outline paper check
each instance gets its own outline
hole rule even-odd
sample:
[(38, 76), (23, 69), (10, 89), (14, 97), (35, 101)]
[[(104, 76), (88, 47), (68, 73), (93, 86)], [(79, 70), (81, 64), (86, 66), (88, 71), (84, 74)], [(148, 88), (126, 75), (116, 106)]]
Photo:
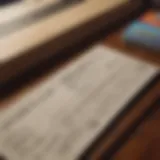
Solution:
[(59, 72), (52, 74), (41, 83), (33, 88), (28, 92), (20, 96), (19, 99), (9, 106), (1, 110), (0, 115), (0, 154), (6, 157), (7, 160), (76, 160), (79, 156), (95, 139), (100, 133), (114, 118), (124, 107), (158, 72), (157, 68), (140, 61), (135, 60), (121, 54), (117, 51), (100, 45), (97, 45), (88, 50), (79, 57), (76, 61), (72, 62), (66, 67), (60, 70)]

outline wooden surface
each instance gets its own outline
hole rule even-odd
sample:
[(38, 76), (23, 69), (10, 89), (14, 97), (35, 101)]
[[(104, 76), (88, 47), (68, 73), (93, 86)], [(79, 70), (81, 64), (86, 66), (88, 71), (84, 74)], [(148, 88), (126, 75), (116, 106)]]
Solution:
[[(56, 14), (52, 14), (32, 25), (27, 26), (23, 29), (17, 31), (13, 33), (0, 38), (0, 47), (1, 51), (0, 60), (1, 63), (8, 60), (21, 54), (26, 50), (30, 49), (38, 45), (42, 45), (45, 42), (57, 37), (82, 24), (101, 15), (110, 10), (128, 1), (129, 0), (117, 0), (111, 1), (101, 0), (100, 2), (96, 0), (87, 0), (80, 4)], [(3, 15), (3, 19), (8, 19), (8, 18), (11, 14), (17, 16), (18, 13), (17, 8), (23, 10), (24, 7), (18, 7), (14, 6), (10, 8), (9, 9), (9, 13), (4, 11)], [(79, 15), (77, 19), (77, 16), (74, 15)]]
[(160, 115), (160, 98), (157, 103), (154, 107), (157, 108), (152, 115), (148, 116), (136, 129), (131, 135), (129, 139), (115, 155), (113, 158), (113, 160), (155, 160), (159, 160), (160, 158)]
[[(98, 139), (93, 146), (95, 146), (90, 148), (88, 154), (85, 158), (88, 160), (88, 159), (95, 160), (99, 160), (103, 159), (107, 160), (113, 157), (113, 156), (117, 150), (123, 143), (128, 136), (130, 136), (132, 129), (136, 127), (140, 122), (145, 113), (151, 110), (152, 110), (152, 104), (158, 96), (159, 98), (160, 92), (160, 76), (156, 79), (156, 83), (154, 82), (153, 86), (145, 93), (143, 93), (143, 96), (132, 106), (133, 108), (124, 114), (118, 121), (112, 129), (106, 130), (102, 135), (103, 138)], [(160, 54), (143, 48), (144, 47), (129, 46), (124, 43), (121, 38), (122, 33), (124, 29), (126, 26), (123, 27), (123, 28), (116, 31), (108, 36), (104, 41), (105, 45), (110, 46), (119, 50), (126, 51), (122, 53), (129, 55), (127, 56), (129, 56), (137, 58), (157, 66), (160, 67)], [(123, 160), (127, 160), (132, 158), (129, 157), (125, 158), (125, 154), (122, 153), (120, 154)], [(157, 122), (157, 128), (159, 128), (160, 130), (160, 124), (158, 120)], [(157, 138), (154, 136), (158, 135), (153, 133), (152, 138)], [(116, 159), (119, 155), (116, 155), (118, 156), (114, 158)], [(135, 160), (139, 160), (134, 158), (133, 158)], [(150, 153), (152, 152), (151, 150)]]
[[(135, 1), (123, 0), (117, 0), (111, 1), (101, 0), (101, 2), (94, 0), (87, 0), (83, 2), (72, 8), (68, 8), (62, 12), (48, 16), (44, 18), (36, 23), (29, 26), (23, 29), (3, 37), (0, 37), (0, 84), (4, 83), (10, 79), (15, 77), (19, 74), (29, 69), (34, 68), (32, 67), (39, 64), (43, 61), (45, 61), (57, 54), (80, 42), (86, 39), (86, 37), (102, 29), (110, 27), (114, 22), (114, 24), (123, 19), (130, 16), (130, 14), (133, 14), (142, 8), (142, 1), (140, 0)], [(78, 17), (74, 15), (78, 15)]]
[[(144, 92), (146, 93), (141, 95), (140, 99), (134, 103), (130, 110), (127, 110), (123, 116), (115, 123), (114, 127), (104, 134), (102, 139), (101, 139), (87, 156), (86, 160), (100, 160), (104, 158), (106, 160), (112, 158), (114, 154), (116, 160), (121, 158), (125, 160), (125, 156), (124, 158), (125, 153), (129, 155), (130, 149), (126, 149), (126, 146), (131, 144), (131, 148), (132, 146), (133, 148), (132, 143), (137, 143), (137, 139), (133, 138), (128, 144), (126, 142), (123, 149), (123, 144), (128, 138), (142, 122), (144, 117), (146, 118), (146, 116), (150, 116), (150, 111), (152, 111), (152, 105), (157, 98), (160, 94), (160, 79), (157, 79), (157, 80), (149, 89)], [(127, 51), (125, 53), (130, 56), (133, 56), (139, 59), (141, 59), (153, 64), (153, 65), (160, 66), (160, 56), (159, 54), (142, 48), (130, 46), (127, 46), (121, 39), (122, 30), (120, 29), (107, 37), (104, 41), (105, 45), (110, 46), (116, 48), (119, 50)], [(149, 133), (144, 137), (150, 136), (154, 138), (152, 139), (158, 139), (159, 141), (159, 137), (157, 133), (153, 132), (154, 133)], [(153, 152), (157, 153), (158, 148), (158, 144), (154, 142), (151, 142), (151, 139), (149, 139), (149, 146), (155, 143), (155, 149), (157, 152)], [(153, 148), (152, 148), (147, 147), (151, 150), (147, 153), (152, 153), (153, 151)], [(151, 124), (154, 122), (147, 121), (146, 124)], [(14, 98), (18, 97), (18, 93), (10, 102), (11, 103)], [(159, 123), (159, 120), (156, 121), (156, 127)], [(159, 112), (155, 113), (156, 117), (160, 114), (158, 113)], [(138, 137), (142, 136), (139, 132), (137, 137)], [(152, 129), (156, 129), (155, 124)], [(146, 144), (142, 142), (142, 147)], [(139, 152), (134, 156), (139, 156)], [(147, 131), (146, 130), (141, 132), (144, 132), (148, 132), (148, 128)], [(128, 158), (127, 156), (126, 160), (130, 159), (130, 157)], [(144, 151), (143, 148), (142, 151)], [(116, 156), (115, 154), (117, 152)], [(8, 104), (7, 100), (6, 101)]]
[(147, 62), (152, 64), (155, 65), (160, 66), (160, 52), (155, 52), (151, 50), (146, 49), (142, 47), (138, 47), (130, 45), (127, 45), (122, 39), (122, 34), (124, 30), (125, 27), (126, 29), (126, 26), (121, 29), (120, 29), (107, 37), (105, 40), (105, 44), (121, 50), (124, 51), (126, 51), (126, 54), (130, 54), (129, 55), (137, 58), (140, 59), (147, 61)]

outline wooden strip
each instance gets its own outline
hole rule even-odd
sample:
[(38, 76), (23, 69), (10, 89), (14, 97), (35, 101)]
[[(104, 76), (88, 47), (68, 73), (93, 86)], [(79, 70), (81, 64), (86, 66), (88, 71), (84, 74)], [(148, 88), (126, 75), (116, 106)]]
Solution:
[(70, 7), (75, 7), (73, 6), (80, 3), (80, 1), (74, 1), (70, 3), (66, 3), (65, 1), (59, 1), (59, 2), (47, 5), (42, 8), (38, 10), (33, 11), (25, 14), (26, 15), (20, 16), (11, 20), (7, 22), (2, 23), (1, 21), (0, 26), (0, 38), (2, 38), (20, 30), (24, 29), (26, 27), (31, 27), (29, 26), (36, 23), (40, 20), (48, 16), (48, 15), (62, 11), (67, 8)]
[(160, 139), (160, 99), (158, 99), (154, 105), (153, 107), (155, 108), (153, 112), (154, 113), (150, 113), (151, 115), (146, 118), (142, 124), (137, 127), (137, 128), (132, 134), (129, 139), (115, 155), (114, 157), (113, 155), (113, 160), (151, 160), (151, 159), (155, 160), (159, 160), (160, 158), (160, 151), (159, 153), (160, 145), (159, 147)]
[[(4, 40), (0, 40), (0, 53), (2, 50), (2, 57), (6, 54), (7, 59), (4, 60), (4, 63), (1, 63), (0, 72), (0, 84), (4, 83), (11, 78), (15, 77), (19, 74), (48, 59), (54, 55), (60, 52), (68, 47), (72, 46), (79, 42), (81, 42), (88, 36), (100, 30), (105, 27), (108, 28), (113, 27), (113, 25), (119, 23), (131, 15), (129, 14), (133, 14), (142, 7), (141, 1), (137, 1), (125, 3), (119, 7), (118, 3), (111, 3), (111, 6), (106, 4), (106, 0), (103, 1), (105, 2), (101, 4), (108, 5), (109, 10), (103, 9), (99, 6), (103, 11), (98, 14), (96, 10), (90, 15), (85, 21), (83, 25), (79, 23), (81, 21), (78, 21), (79, 25), (74, 26), (75, 28), (71, 30), (69, 29), (64, 35), (64, 32), (55, 32), (58, 30), (55, 30), (50, 26), (51, 31), (56, 33), (56, 35), (61, 34), (61, 36), (55, 38), (54, 34), (48, 34), (39, 35), (39, 37), (31, 38), (34, 33), (30, 34), (22, 34), (18, 33), (9, 37)], [(37, 41), (38, 46), (26, 51), (16, 51), (16, 48), (23, 47), (23, 45), (34, 45), (33, 41)], [(42, 40), (40, 37), (47, 36), (51, 36), (45, 42), (43, 38), (43, 45), (41, 44), (39, 47), (38, 43)], [(16, 58), (10, 59), (9, 52), (13, 55), (15, 50)], [(39, 30), (37, 30), (40, 34), (42, 30), (45, 30), (45, 25)], [(114, 5), (115, 9), (110, 12), (108, 11), (113, 7)], [(68, 12), (68, 16), (71, 16), (72, 12)], [(96, 1), (93, 6), (96, 6), (97, 0)], [(84, 12), (81, 17), (85, 17)], [(23, 37), (25, 37), (24, 41), (22, 41)], [(60, 26), (58, 24), (55, 26), (59, 27)], [(18, 36), (19, 41), (16, 41)], [(56, 23), (58, 19), (55, 18)], [(58, 29), (59, 31), (64, 27)], [(62, 22), (66, 25), (65, 21)], [(29, 32), (29, 29), (25, 32)], [(69, 19), (71, 18), (66, 18)]]
[[(28, 27), (21, 31), (18, 31), (14, 34), (5, 37), (1, 39), (0, 40), (0, 51), (1, 53), (0, 58), (1, 62), (7, 61), (12, 58), (21, 55), (23, 51), (30, 49), (35, 46), (42, 44), (47, 41), (51, 39), (56, 38), (61, 35), (76, 27), (101, 15), (117, 7), (118, 6), (127, 2), (127, 0), (117, 0), (111, 1), (101, 0), (101, 4), (99, 1), (95, 0), (89, 0), (79, 5), (75, 6), (57, 14), (52, 14), (46, 18), (44, 18), (40, 21), (29, 27)], [(74, 15), (78, 15), (78, 17), (76, 16)]]

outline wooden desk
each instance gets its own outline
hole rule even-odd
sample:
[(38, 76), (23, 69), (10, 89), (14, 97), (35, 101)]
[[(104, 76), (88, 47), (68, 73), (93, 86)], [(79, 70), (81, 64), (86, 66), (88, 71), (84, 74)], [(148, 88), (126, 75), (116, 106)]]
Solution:
[[(101, 160), (103, 159), (108, 160), (113, 158), (115, 160), (126, 160), (131, 159), (136, 160), (140, 160), (140, 154), (143, 152), (144, 159), (147, 159), (145, 155), (148, 151), (149, 156), (149, 160), (160, 157), (159, 151), (160, 147), (157, 145), (160, 143), (160, 139), (158, 134), (160, 129), (160, 122), (158, 118), (155, 123), (154, 119), (159, 116), (159, 109), (156, 113), (152, 114), (157, 108), (160, 104), (160, 76), (158, 76), (156, 80), (144, 91), (138, 97), (138, 99), (131, 104), (132, 108), (126, 111), (113, 122), (113, 125), (106, 129), (93, 145), (87, 152), (87, 156), (83, 155), (82, 157), (87, 160)], [(126, 54), (148, 62), (156, 66), (160, 66), (160, 54), (147, 50), (143, 48), (133, 46), (129, 46), (124, 43), (121, 38), (122, 32), (125, 28), (122, 28), (109, 35), (104, 41), (104, 45), (110, 46), (119, 50), (125, 51)], [(143, 121), (149, 116), (153, 119), (146, 122)], [(135, 147), (139, 145), (143, 147), (139, 150)], [(135, 132), (139, 135), (131, 136)], [(139, 127), (142, 127), (137, 131), (134, 131)], [(149, 130), (153, 130), (153, 132), (149, 132)], [(157, 128), (157, 133), (155, 132)], [(132, 138), (129, 140), (130, 136)], [(116, 154), (117, 150), (119, 152)], [(145, 124), (145, 128), (143, 127)], [(145, 133), (147, 134), (145, 137)]]
[(124, 144), (113, 157), (113, 160), (123, 160), (127, 159), (134, 160), (159, 160), (160, 158), (160, 152), (159, 154), (160, 146), (160, 126), (159, 128), (160, 120), (160, 97), (153, 105), (154, 110), (150, 113), (150, 115), (146, 117), (142, 123), (137, 126), (137, 127)]
[[(117, 19), (122, 19), (127, 17), (131, 14), (137, 12), (141, 7), (143, 11), (142, 0), (133, 1), (127, 0), (117, 0), (111, 1), (101, 0), (100, 2), (96, 0), (87, 0), (72, 8), (67, 9), (57, 14), (53, 13), (38, 21), (38, 22), (31, 25), (27, 26), (22, 29), (17, 29), (17, 31), (4, 36), (0, 37), (0, 53), (1, 51), (0, 60), (0, 83), (4, 83), (8, 80), (29, 69), (43, 61), (50, 59), (54, 55), (71, 46), (83, 41), (86, 37), (96, 32), (105, 27), (108, 28), (111, 24), (115, 23)], [(4, 21), (8, 21), (14, 17), (21, 15), (21, 13), (26, 12), (26, 5), (14, 6), (8, 10), (4, 10), (3, 14), (0, 17), (2, 20), (0, 23), (1, 26)], [(12, 25), (6, 25), (12, 28)], [(33, 8), (29, 6), (29, 10)], [(5, 31), (5, 27), (2, 27)], [(22, 21), (21, 24), (25, 23)], [(78, 17), (74, 15), (78, 15)]]
[[(125, 145), (123, 150), (123, 144), (127, 141), (131, 134), (143, 121), (156, 107), (153, 105), (159, 96), (160, 86), (160, 77), (158, 76), (153, 83), (148, 86), (130, 105), (129, 109), (125, 110), (113, 123), (109, 128), (107, 128), (103, 134), (95, 143), (89, 150), (86, 155), (82, 155), (82, 159), (91, 160), (97, 160), (114, 158), (120, 160), (120, 158), (128, 160), (126, 157), (123, 157), (126, 152), (128, 153), (128, 150), (125, 149), (127, 145), (128, 144)], [(128, 54), (147, 61), (154, 64), (155, 65), (160, 66), (160, 57), (157, 53), (153, 53), (144, 49), (133, 47), (126, 46), (121, 40), (120, 38), (121, 32), (117, 31), (107, 36), (108, 37), (102, 42), (106, 45), (111, 46), (120, 50), (125, 50), (127, 55)], [(114, 154), (118, 151), (117, 155)], [(129, 144), (131, 143), (133, 142), (129, 142)], [(159, 123), (158, 121), (157, 124)]]
[(104, 43), (107, 45), (108, 45), (121, 50), (124, 51), (126, 51), (127, 54), (130, 53), (130, 55), (136, 57), (136, 58), (144, 60), (152, 64), (160, 66), (160, 56), (159, 52), (154, 52), (150, 50), (145, 49), (142, 47), (129, 46), (123, 42), (123, 40), (121, 38), (122, 33), (125, 27), (123, 28), (118, 30), (111, 34), (106, 38)]

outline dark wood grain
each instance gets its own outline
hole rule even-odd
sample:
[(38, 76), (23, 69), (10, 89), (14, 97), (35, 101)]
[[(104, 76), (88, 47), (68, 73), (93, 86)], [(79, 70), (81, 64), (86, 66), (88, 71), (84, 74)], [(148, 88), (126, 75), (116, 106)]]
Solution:
[(125, 53), (131, 56), (135, 57), (139, 59), (144, 60), (150, 63), (160, 66), (160, 52), (156, 51), (149, 50), (139, 46), (129, 45), (124, 42), (122, 38), (122, 33), (123, 35), (124, 30), (127, 26), (126, 24), (126, 26), (121, 29), (120, 29), (116, 31), (112, 34), (108, 36), (105, 40), (105, 44), (123, 51), (126, 51), (122, 53)]
[(159, 109), (154, 112), (151, 116), (147, 117), (145, 121), (140, 125), (137, 128), (134, 133), (130, 136), (130, 140), (119, 150), (113, 158), (113, 160), (155, 160), (159, 160), (160, 158), (160, 98), (157, 103), (154, 107)]
[[(137, 0), (139, 1), (129, 1), (129, 2), (119, 6), (110, 11), (107, 11), (99, 16), (96, 17), (80, 25), (79, 25), (72, 29), (69, 29), (66, 33), (60, 34), (62, 35), (55, 38), (55, 37), (51, 39), (46, 41), (41, 45), (35, 45), (37, 46), (18, 53), (19, 56), (15, 56), (15, 58), (13, 58), (0, 64), (0, 86), (4, 85), (7, 82), (13, 79), (15, 79), (21, 74), (29, 70), (31, 70), (36, 66), (40, 65), (41, 63), (49, 60), (49, 59), (63, 53), (63, 57), (65, 53), (64, 52), (74, 46), (78, 43), (83, 43), (84, 40), (95, 33), (99, 32), (104, 29), (106, 30), (110, 30), (114, 26), (120, 25), (125, 20), (126, 20), (140, 12), (145, 8), (141, 0)], [(13, 51), (15, 48), (15, 46), (13, 46)], [(23, 39), (23, 35), (25, 37), (23, 34), (21, 39)]]
[[(40, 73), (41, 76), (46, 74), (46, 69), (48, 73), (48, 71), (61, 63), (62, 64), (67, 61), (73, 57), (95, 43), (100, 42), (105, 37), (116, 29), (123, 25), (125, 23), (132, 20), (136, 17), (142, 13), (145, 8), (141, 0), (131, 2), (127, 3), (120, 6), (110, 12), (105, 13), (99, 17), (87, 22), (79, 27), (71, 30), (62, 36), (47, 42), (44, 44), (30, 50), (26, 53), (22, 54), (19, 58), (14, 59), (7, 64), (0, 65), (0, 99), (4, 94), (6, 98), (6, 92), (13, 93), (13, 89), (20, 89), (19, 84), (24, 86), (24, 83), (29, 81), (30, 77), (36, 78), (37, 73), (41, 72)], [(5, 95), (4, 93), (5, 90)]]
[[(125, 113), (122, 117), (111, 130), (104, 132), (104, 133), (101, 138), (96, 141), (94, 145), (90, 150), (85, 158), (86, 159), (95, 160), (99, 160), (103, 159), (107, 160), (111, 158), (115, 153), (123, 144), (137, 126), (145, 117), (147, 112), (147, 116), (152, 109), (152, 105), (157, 98), (160, 94), (160, 77), (157, 78), (157, 83), (156, 83), (149, 89), (147, 93), (143, 94), (143, 95), (137, 102), (137, 103), (132, 106), (132, 109)], [(126, 45), (124, 41), (121, 38), (123, 31), (126, 26), (124, 26), (124, 27), (118, 30), (108, 36), (107, 37), (104, 41), (105, 45), (108, 46), (112, 47), (118, 50), (125, 51), (121, 53), (123, 54), (127, 54), (129, 56), (137, 58), (159, 67), (160, 65), (160, 55), (156, 52), (142, 48), (144, 47), (130, 46)], [(130, 159), (131, 158), (126, 158), (126, 160)]]
[[(87, 156), (82, 158), (86, 158), (88, 160), (99, 160), (103, 159), (107, 160), (114, 157), (114, 159), (119, 160), (123, 159), (124, 160), (132, 160), (130, 156), (131, 156), (132, 148), (128, 150), (128, 146), (133, 147), (136, 151), (138, 147), (136, 148), (139, 139), (143, 138), (142, 134), (147, 133), (141, 143), (140, 141), (142, 147), (148, 147), (147, 150), (143, 149), (138, 152), (135, 156), (139, 157), (139, 153), (143, 152), (149, 154), (144, 159), (150, 158), (153, 153), (158, 157), (153, 157), (153, 159), (156, 158), (160, 159), (157, 155), (159, 148), (160, 132), (155, 133), (158, 125), (160, 123), (160, 119), (158, 118), (160, 115), (159, 111), (153, 115), (155, 115), (156, 122), (154, 125), (154, 118), (151, 121), (149, 120), (146, 121), (146, 117), (152, 117), (154, 109), (152, 105), (155, 101), (160, 95), (160, 79), (159, 76), (153, 85), (146, 91), (142, 94), (140, 98), (132, 105), (130, 109), (125, 112), (117, 121), (113, 127), (107, 132), (103, 136), (100, 140), (92, 150)], [(110, 46), (116, 49), (120, 50), (125, 51), (124, 54), (152, 63), (160, 67), (160, 56), (158, 53), (144, 49), (145, 48), (130, 46), (126, 45), (121, 39), (123, 28), (122, 28), (109, 35), (104, 41), (105, 45)], [(137, 127), (142, 125), (143, 121), (145, 121), (142, 129), (137, 129)], [(137, 133), (133, 135), (138, 138), (131, 137), (132, 133)], [(145, 126), (150, 126), (150, 129), (145, 129)], [(146, 143), (145, 139), (149, 139), (148, 143)], [(53, 48), (48, 47), (48, 50), (51, 50)], [(126, 153), (129, 157), (124, 157)], [(149, 147), (155, 144), (155, 147)], [(149, 137), (153, 138), (153, 142)], [(134, 160), (137, 158), (133, 156)], [(101, 19), (101, 21), (105, 19)], [(42, 49), (42, 51), (44, 50), (46, 49)]]

